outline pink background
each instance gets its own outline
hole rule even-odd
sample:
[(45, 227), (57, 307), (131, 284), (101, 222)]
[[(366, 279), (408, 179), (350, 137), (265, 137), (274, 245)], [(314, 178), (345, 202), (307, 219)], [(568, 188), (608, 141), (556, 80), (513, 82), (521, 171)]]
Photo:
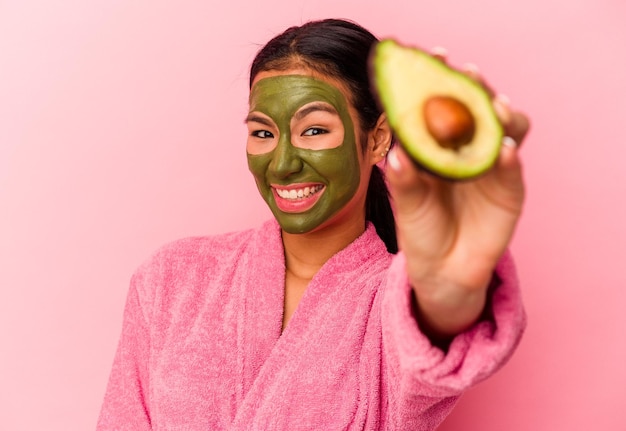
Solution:
[(626, 430), (626, 321), (623, 310), (626, 303), (626, 190), (624, 126), (626, 122), (626, 5), (622, 0), (528, 0), (519, 2), (442, 0), (266, 1), (58, 1), (0, 0), (0, 430), (73, 431), (94, 428), (118, 337), (129, 278), (135, 267), (162, 243), (182, 236), (214, 233), (256, 225), (269, 216), (247, 171), (244, 154), (247, 68), (257, 47), (286, 26), (326, 16), (353, 18), (380, 36), (393, 36), (424, 47), (447, 46), (453, 63), (476, 62), (493, 84), (533, 117), (533, 129), (523, 150), (529, 193), (526, 209), (513, 242), (529, 316), (529, 329), (516, 355), (498, 375), (468, 392), (442, 430)]

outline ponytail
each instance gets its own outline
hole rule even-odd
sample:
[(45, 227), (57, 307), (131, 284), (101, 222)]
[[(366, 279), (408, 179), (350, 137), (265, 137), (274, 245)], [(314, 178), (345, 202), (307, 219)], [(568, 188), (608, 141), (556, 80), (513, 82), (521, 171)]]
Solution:
[(390, 253), (396, 254), (398, 249), (394, 217), (390, 201), (389, 192), (385, 180), (384, 175), (380, 167), (375, 165), (372, 170), (366, 198), (366, 219), (372, 222), (376, 229), (378, 236), (382, 239)]

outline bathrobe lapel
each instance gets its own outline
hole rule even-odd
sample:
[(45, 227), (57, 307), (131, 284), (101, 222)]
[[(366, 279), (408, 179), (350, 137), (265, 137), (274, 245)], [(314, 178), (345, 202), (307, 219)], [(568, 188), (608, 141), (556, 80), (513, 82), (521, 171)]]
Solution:
[(241, 405), (246, 395), (254, 383), (261, 368), (271, 354), (281, 334), (284, 296), (284, 284), (285, 270), (283, 245), (279, 225), (273, 220), (265, 223), (248, 246), (233, 282), (233, 287), (237, 289), (241, 296), (239, 302), (241, 306), (237, 318), (237, 344), (239, 375), (241, 380), (237, 390), (237, 404)]
[(379, 358), (380, 340), (379, 325), (370, 325), (370, 319), (377, 320), (379, 307), (374, 306), (390, 257), (372, 226), (352, 244), (329, 260), (311, 282), (291, 320), (281, 336), (284, 292), (284, 254), (278, 225), (262, 229), (258, 239), (248, 250), (248, 267), (253, 278), (248, 280), (242, 313), (238, 323), (241, 336), (242, 392), (232, 429), (283, 429), (282, 425), (294, 424), (294, 417), (307, 426), (313, 425), (346, 428), (358, 415), (357, 408), (367, 409), (366, 402), (359, 402), (360, 393), (378, 389), (364, 387), (368, 385), (359, 379), (359, 374), (368, 373), (367, 382), (375, 382), (370, 373), (378, 374), (380, 365), (368, 363), (369, 358)]

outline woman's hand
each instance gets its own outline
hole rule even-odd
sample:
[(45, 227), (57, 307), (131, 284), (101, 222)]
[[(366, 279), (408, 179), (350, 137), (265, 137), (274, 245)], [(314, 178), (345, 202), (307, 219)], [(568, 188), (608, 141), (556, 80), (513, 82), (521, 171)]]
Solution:
[(399, 145), (389, 153), (386, 171), (396, 217), (398, 242), (407, 259), (407, 272), (416, 296), (419, 320), (423, 330), (434, 338), (446, 339), (471, 326), (481, 314), (485, 305), (487, 289), (498, 261), (510, 242), (524, 202), (524, 186), (518, 150), (529, 128), (529, 121), (525, 115), (510, 108), (506, 97), (497, 95), (484, 83), (474, 67), (468, 67), (466, 73), (481, 83), (492, 94), (494, 107), (502, 123), (506, 135), (497, 161), (491, 170), (474, 180), (455, 182), (443, 180), (418, 169)]

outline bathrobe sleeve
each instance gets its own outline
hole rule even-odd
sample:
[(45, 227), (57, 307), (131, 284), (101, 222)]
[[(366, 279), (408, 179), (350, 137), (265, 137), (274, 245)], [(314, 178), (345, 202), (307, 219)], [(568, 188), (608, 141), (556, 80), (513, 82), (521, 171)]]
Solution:
[(152, 284), (145, 282), (152, 272), (150, 266), (146, 264), (139, 268), (132, 278), (126, 301), (123, 318), (122, 331), (115, 356), (97, 426), (97, 431), (122, 431), (127, 430), (138, 431), (151, 430), (150, 417), (148, 409), (149, 401), (149, 375), (148, 371), (150, 346), (149, 320), (152, 307), (151, 301), (152, 295), (143, 287)]
[(506, 363), (519, 343), (526, 324), (526, 317), (522, 304), (515, 268), (511, 255), (507, 252), (496, 267), (495, 285), (488, 300), (488, 316), (466, 331), (456, 336), (446, 352), (432, 345), (427, 337), (418, 328), (412, 306), (412, 291), (406, 275), (404, 254), (400, 253), (394, 257), (390, 268), (382, 306), (383, 348), (387, 378), (390, 426), (407, 426), (423, 418), (427, 409), (432, 419), (442, 421), (452, 405), (465, 390), (490, 376)]

